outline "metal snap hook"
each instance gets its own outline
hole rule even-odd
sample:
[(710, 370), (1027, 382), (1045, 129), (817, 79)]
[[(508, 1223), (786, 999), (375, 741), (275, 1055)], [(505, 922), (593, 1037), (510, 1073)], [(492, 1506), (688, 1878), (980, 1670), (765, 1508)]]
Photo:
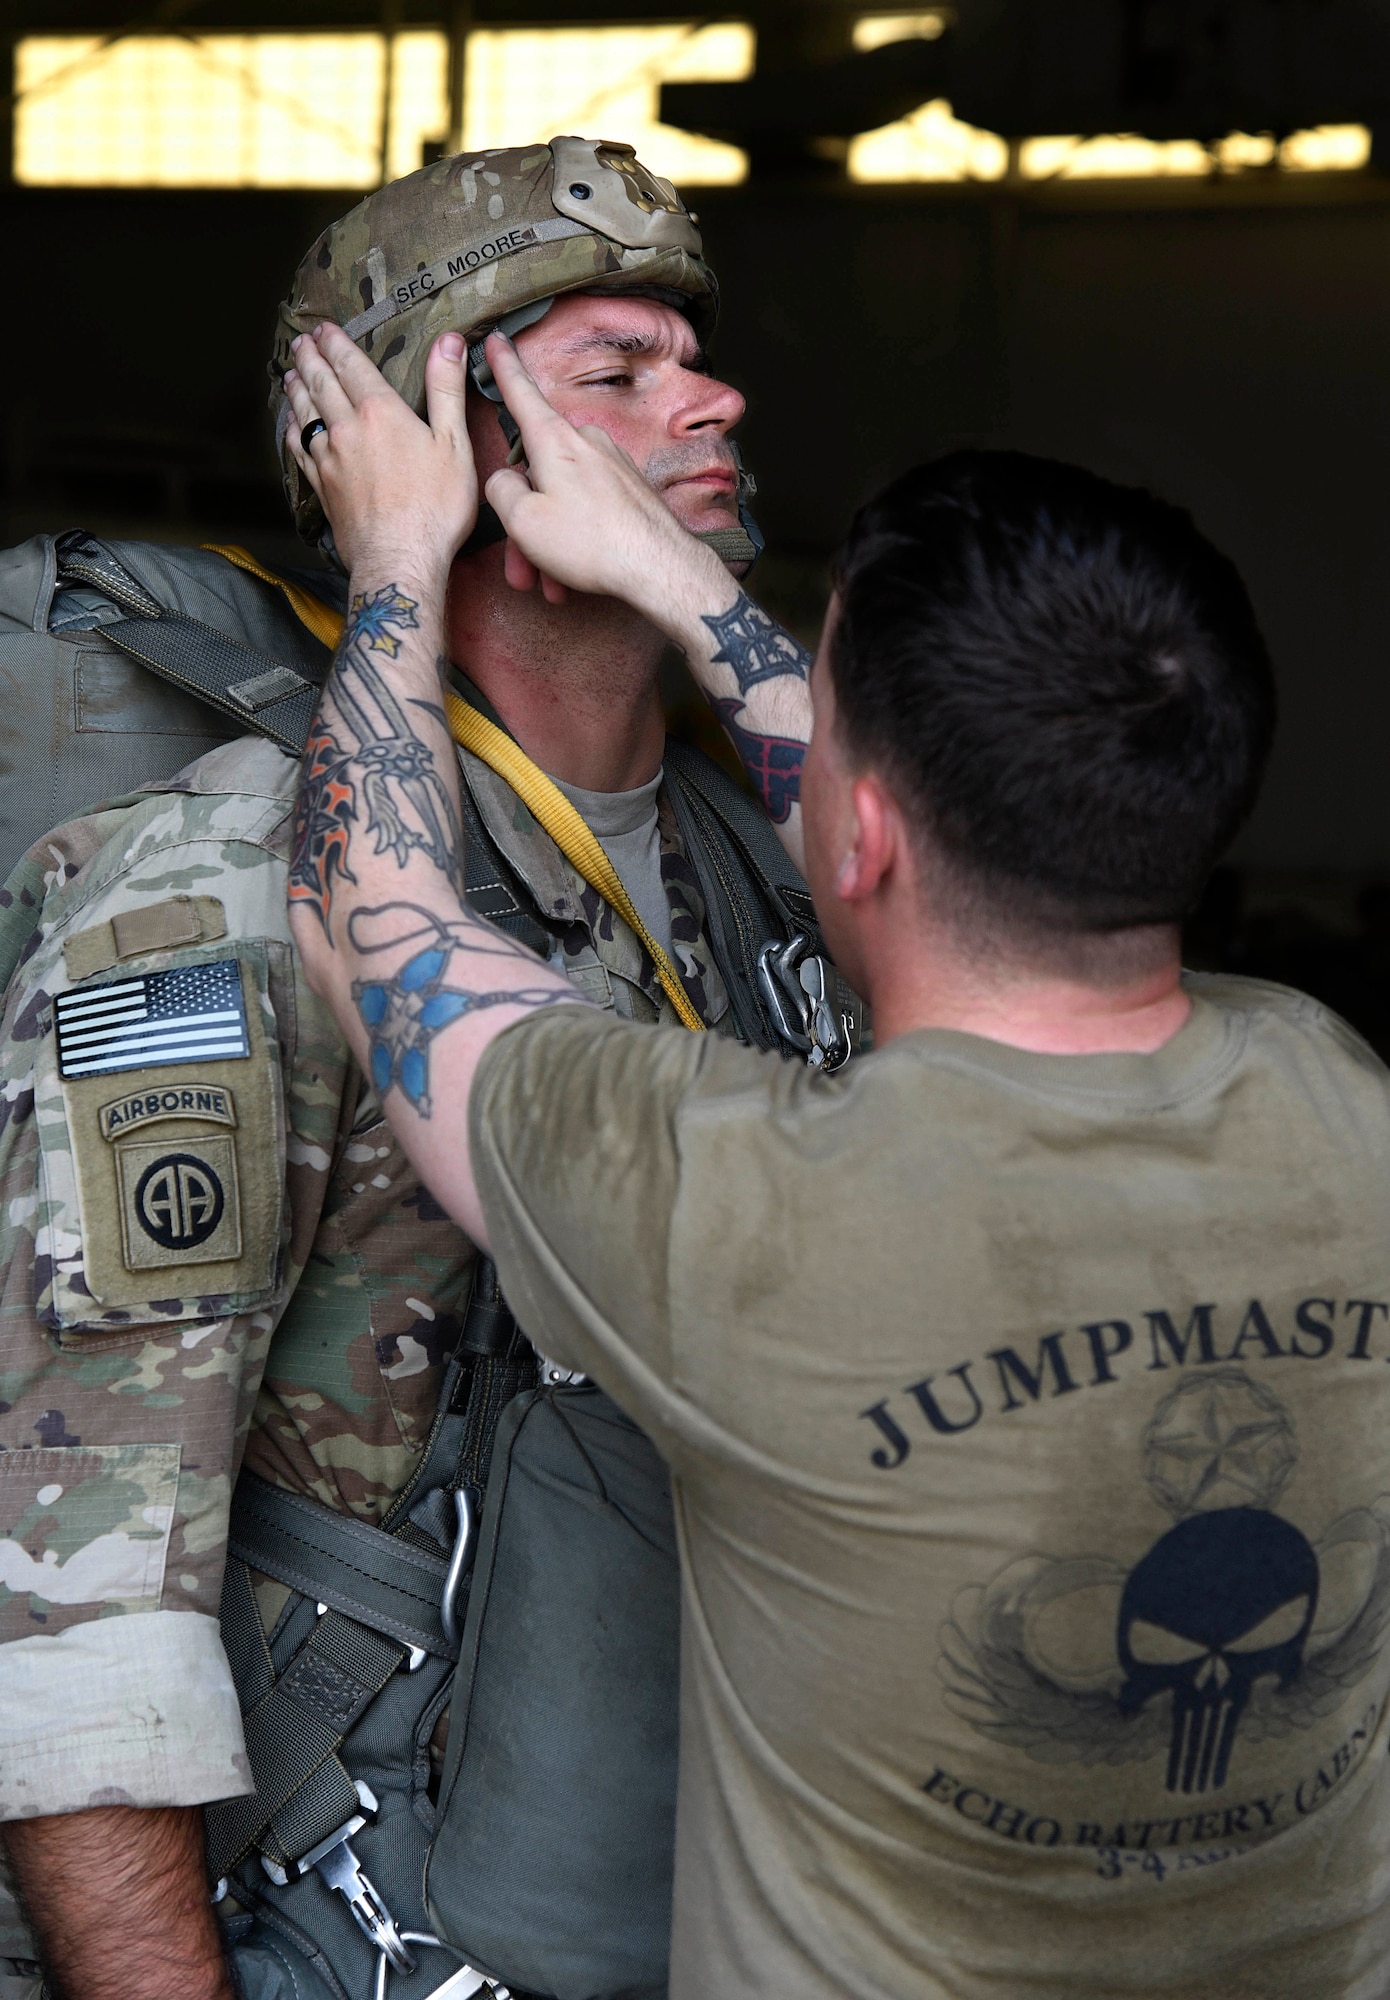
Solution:
[(455, 1542), (441, 1596), (440, 1615), (444, 1636), (451, 1647), (457, 1647), (461, 1641), (457, 1609), (459, 1591), (472, 1565), (477, 1517), (477, 1500), (472, 1488), (465, 1486), (457, 1489), (454, 1496), (457, 1525)]

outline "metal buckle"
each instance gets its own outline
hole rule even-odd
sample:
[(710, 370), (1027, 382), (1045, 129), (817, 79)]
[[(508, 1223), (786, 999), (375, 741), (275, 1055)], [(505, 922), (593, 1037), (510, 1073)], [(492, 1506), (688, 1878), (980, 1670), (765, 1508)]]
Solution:
[(287, 1867), (262, 1856), (262, 1866), (266, 1874), (281, 1887), (315, 1869), (325, 1884), (343, 1897), (356, 1922), (377, 1951), (399, 1971), (411, 1974), (416, 1968), (415, 1960), (406, 1948), (391, 1913), (350, 1845), (351, 1837), (367, 1825), (377, 1812), (378, 1802), (370, 1787), (360, 1780), (353, 1782), (363, 1809)]
[(833, 998), (833, 974), (825, 959), (809, 951), (809, 937), (799, 932), (786, 944), (770, 939), (758, 953), (758, 983), (780, 1036), (794, 1048), (806, 1054), (808, 1066), (829, 1075), (843, 1066), (852, 1054), (850, 1015), (837, 1011)]
[(444, 1636), (451, 1647), (458, 1647), (460, 1640), (457, 1601), (462, 1584), (472, 1565), (478, 1514), (477, 1497), (472, 1488), (465, 1486), (456, 1489), (454, 1496), (457, 1523), (455, 1541), (441, 1596), (440, 1617)]
[[(464, 1963), (426, 1996), (426, 2000), (474, 2000), (474, 1996), (482, 1996), (482, 2000), (512, 2000), (510, 1989)], [(402, 1934), (405, 1942), (443, 1950), (460, 1959), (464, 1956), (457, 1948), (446, 1944), (431, 1933), (409, 1931)], [(385, 2000), (389, 1963), (384, 1955), (378, 1961), (374, 1987), (374, 2000)]]
[(313, 1864), (324, 1882), (343, 1897), (360, 1928), (383, 1958), (399, 1971), (409, 1974), (415, 1970), (416, 1961), (406, 1947), (389, 1910), (365, 1871), (347, 1839), (342, 1839)]
[(540, 1386), (560, 1386), (572, 1384), (583, 1384), (589, 1379), (583, 1371), (572, 1370), (550, 1360), (538, 1351)]

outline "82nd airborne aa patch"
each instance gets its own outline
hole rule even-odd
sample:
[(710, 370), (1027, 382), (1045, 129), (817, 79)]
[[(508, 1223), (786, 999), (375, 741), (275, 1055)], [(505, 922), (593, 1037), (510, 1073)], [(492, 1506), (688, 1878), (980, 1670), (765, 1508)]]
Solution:
[(132, 1271), (235, 1260), (241, 1253), (240, 1205), (234, 1141), (229, 1135), (122, 1143), (116, 1150), (124, 1263)]

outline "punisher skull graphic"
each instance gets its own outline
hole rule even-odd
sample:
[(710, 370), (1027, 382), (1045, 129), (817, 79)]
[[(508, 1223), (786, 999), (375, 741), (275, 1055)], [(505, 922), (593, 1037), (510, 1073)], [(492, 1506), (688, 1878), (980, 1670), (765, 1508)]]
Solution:
[(1200, 1796), (1225, 1786), (1236, 1744), (1309, 1727), (1340, 1706), (1348, 1690), (1373, 1671), (1390, 1617), (1390, 1496), (1338, 1518), (1315, 1543), (1274, 1509), (1299, 1456), (1292, 1421), (1278, 1397), (1229, 1364), (1189, 1375), (1158, 1405), (1141, 1441), (1143, 1470), (1150, 1494), (1175, 1521), (1131, 1567), (1100, 1555), (1022, 1558), (985, 1585), (962, 1593), (943, 1631), (938, 1669), (949, 1706), (985, 1737), (1017, 1747), (1042, 1763), (1125, 1764), (1163, 1757), (1169, 1793)]
[(1319, 1575), (1316, 1553), (1300, 1531), (1271, 1512), (1250, 1508), (1232, 1508), (1188, 1518), (1164, 1536), (1128, 1575), (1121, 1603), (1117, 1652), (1127, 1675), (1119, 1698), (1122, 1711), (1130, 1714), (1163, 1692), (1171, 1693), (1171, 1729), (1166, 1788), (1189, 1793), (1220, 1787), (1225, 1780), (1236, 1731), (1257, 1679), (1272, 1673), (1286, 1689), (1298, 1671), (1317, 1603)]

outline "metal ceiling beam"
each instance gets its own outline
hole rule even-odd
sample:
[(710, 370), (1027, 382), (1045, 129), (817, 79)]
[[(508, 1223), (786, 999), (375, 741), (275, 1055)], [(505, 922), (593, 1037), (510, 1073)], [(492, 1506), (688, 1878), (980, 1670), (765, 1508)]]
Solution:
[(766, 63), (761, 18), (787, 11), (774, 0), (749, 0), (748, 10), (760, 24), (756, 74), (741, 83), (667, 83), (660, 96), (665, 121), (748, 147), (755, 164), (767, 148), (839, 139), (890, 121), (931, 96), (948, 96), (958, 117), (1015, 139), (1035, 133), (1137, 132), (1155, 140), (1218, 139), (1231, 130), (1284, 133), (1310, 125), (1360, 123), (1390, 129), (1390, 0), (956, 0), (953, 23), (937, 42), (900, 42), (865, 54), (806, 51), (790, 62)]
[[(63, 34), (104, 35), (123, 32), (272, 33), (381, 30), (382, 0), (295, 0), (291, 17), (275, 0), (165, 0), (165, 5), (139, 5), (137, 0), (0, 0), (0, 38)], [(475, 0), (471, 10), (476, 25), (592, 26), (688, 20), (697, 9), (647, 0), (553, 0)], [(401, 0), (399, 27), (448, 29), (457, 11), (451, 0)]]

